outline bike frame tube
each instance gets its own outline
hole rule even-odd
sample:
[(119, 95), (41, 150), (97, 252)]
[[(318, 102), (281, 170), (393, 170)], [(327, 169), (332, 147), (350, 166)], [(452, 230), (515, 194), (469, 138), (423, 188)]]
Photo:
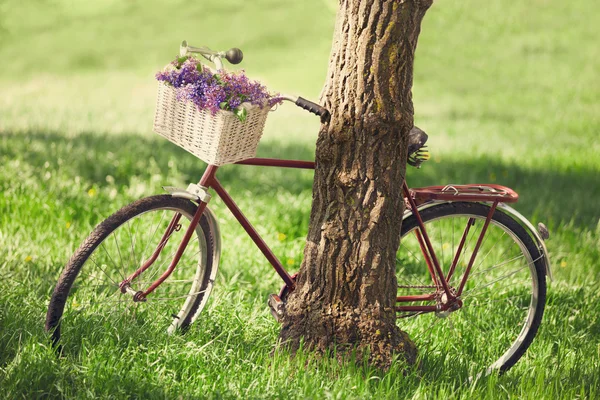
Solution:
[(437, 279), (436, 278), (433, 265), (428, 253), (421, 233), (417, 228), (414, 232), (419, 244), (421, 251), (424, 256), (426, 263), (427, 267), (433, 282), (436, 287), (440, 287)]
[[(244, 215), (228, 193), (216, 178), (216, 173), (219, 167), (215, 165), (208, 165), (198, 185), (208, 188), (213, 188), (271, 264), (291, 291), (295, 288), (294, 280), (285, 269), (262, 238)], [(169, 277), (176, 267), (182, 256), (194, 232), (208, 203), (200, 200), (196, 213), (186, 231), (174, 257), (166, 271), (141, 294), (141, 298), (145, 298)], [(177, 213), (171, 221), (160, 242), (150, 258), (128, 278), (121, 282), (120, 286), (122, 292), (137, 277), (146, 270), (154, 263), (165, 246), (172, 233), (175, 229), (182, 215)], [(238, 164), (249, 165), (281, 167), (304, 169), (314, 169), (316, 163), (309, 161), (271, 159), (263, 158), (252, 158), (238, 163)]]
[(170, 276), (180, 260), (195, 230), (199, 223), (201, 217), (207, 204), (206, 202), (200, 202), (196, 212), (188, 228), (187, 229), (174, 257), (166, 271), (143, 293), (143, 297), (145, 297), (152, 292)]
[[(281, 263), (273, 253), (266, 243), (248, 220), (228, 193), (224, 188), (216, 177), (217, 166), (210, 165), (200, 181), (200, 186), (214, 189), (218, 195), (245, 230), (285, 283), (287, 287), (292, 291), (295, 287), (294, 280), (284, 268)], [(264, 159), (250, 159), (239, 162), (248, 165), (254, 165), (295, 168), (310, 169), (314, 168), (314, 163), (302, 161), (294, 160)]]
[(156, 260), (158, 256), (166, 245), (171, 235), (177, 228), (176, 228), (181, 217), (181, 213), (177, 213), (171, 220), (157, 247), (149, 259), (145, 261), (143, 265), (139, 268), (130, 276), (122, 282), (119, 286), (121, 289), (122, 293), (126, 293), (126, 286), (128, 285), (136, 278), (150, 267)]
[(433, 312), (438, 311), (438, 307), (437, 306), (429, 305), (431, 306), (423, 305), (417, 305), (413, 306), (398, 306), (396, 307), (396, 311), (407, 312)]
[(451, 279), (456, 267), (461, 255), (463, 248), (465, 242), (471, 227), (474, 222), (474, 218), (469, 218), (466, 226), (462, 236), (454, 258), (448, 273), (446, 280), (449, 282)]
[[(488, 196), (495, 200), (485, 222), (462, 280), (456, 296), (452, 294), (448, 284), (458, 260), (471, 225), (471, 219), (466, 227), (458, 249), (447, 277), (444, 275), (418, 210), (417, 204), (405, 181), (403, 187), (404, 195), (417, 219), (418, 229), (415, 233), (426, 261), (432, 279), (439, 292), (440, 285), (447, 297), (444, 304), (432, 305), (417, 305), (397, 306), (396, 311), (415, 312), (425, 312), (442, 311), (448, 309), (453, 301), (461, 294), (494, 212), (499, 202), (504, 201), (495, 196)], [(291, 291), (295, 288), (294, 278), (285, 270), (280, 262), (216, 177), (216, 173), (219, 167), (214, 165), (209, 165), (200, 180), (199, 185), (205, 188), (212, 188), (222, 200), (261, 251)], [(197, 210), (171, 263), (166, 271), (143, 294), (143, 298), (149, 294), (168, 278), (177, 265), (194, 232), (208, 203), (200, 200)], [(299, 169), (315, 169), (315, 162), (298, 160), (286, 160), (267, 158), (252, 158), (235, 163), (239, 165), (247, 165), (292, 168)], [(121, 284), (128, 284), (150, 266), (156, 259), (164, 247), (166, 242), (178, 224), (181, 214), (176, 214), (173, 218), (151, 258), (130, 277)], [(433, 294), (397, 296), (397, 302), (435, 301), (438, 293)], [(422, 188), (416, 194), (420, 201), (428, 195), (427, 188)], [(461, 196), (461, 201), (476, 201), (466, 196)], [(511, 191), (511, 200), (519, 195)], [(481, 194), (476, 200), (481, 201)]]
[(426, 294), (424, 295), (414, 295), (398, 296), (397, 298), (397, 302), (405, 302), (424, 301), (428, 301), (435, 300), (435, 295), (433, 294)]
[[(433, 260), (435, 269), (438, 274), (439, 281), (445, 289), (454, 272), (462, 251), (471, 226), (474, 220), (473, 218), (469, 218), (449, 271), (448, 277), (444, 277), (443, 273), (439, 267), (434, 251), (431, 246), (421, 217), (414, 201), (410, 195), (406, 183), (404, 183), (404, 190), (412, 210), (418, 221), (420, 231), (416, 232), (418, 240), (430, 273), (431, 274), (431, 263)], [(402, 312), (423, 312), (444, 311), (448, 309), (453, 301), (461, 295), (490, 223), (496, 209), (498, 205), (498, 201), (494, 201), (487, 216), (483, 227), (472, 253), (468, 264), (457, 291), (456, 296), (447, 296), (451, 300), (435, 306), (431, 305), (397, 306), (395, 311)], [(421, 301), (431, 301), (436, 299), (435, 293), (428, 295), (417, 295), (397, 296), (397, 303)], [(435, 275), (432, 275), (433, 282), (437, 284)]]
[[(172, 261), (166, 271), (139, 296), (137, 295), (133, 298), (139, 301), (146, 297), (151, 293), (170, 276), (180, 260), (194, 232), (207, 205), (208, 202), (200, 201), (197, 209), (188, 227)], [(161, 241), (154, 252), (150, 260), (149, 260), (130, 277), (125, 280), (120, 284), (122, 293), (133, 279), (138, 276), (154, 263), (156, 259), (165, 246), (168, 239), (174, 230), (181, 216), (179, 213), (174, 216)], [(218, 167), (209, 164), (202, 177), (200, 183), (202, 185), (211, 182), (214, 178)]]
[(294, 280), (284, 268), (281, 263), (273, 253), (266, 243), (248, 220), (228, 193), (215, 177), (210, 187), (214, 189), (226, 205), (254, 242), (271, 264), (275, 270), (291, 291), (295, 288)]
[(426, 247), (424, 254), (426, 258), (425, 252), (430, 257), (438, 277), (440, 283), (449, 301), (453, 301), (455, 297), (451, 292), (440, 265), (428, 235), (422, 219), (418, 211), (418, 208), (415, 201), (412, 196), (405, 180), (403, 183), (403, 192), (411, 207), (414, 216), (417, 218), (418, 226), (424, 240)]
[(292, 168), (301, 169), (315, 169), (315, 161), (291, 160), (287, 160), (267, 158), (253, 158), (237, 162), (234, 164), (243, 165), (265, 166), (276, 167)]
[(474, 262), (484, 237), (493, 215), (497, 207), (498, 203), (496, 200), (492, 205), (488, 214), (485, 222), (477, 242), (470, 259), (469, 263), (461, 281), (458, 291), (457, 296), (461, 295)]

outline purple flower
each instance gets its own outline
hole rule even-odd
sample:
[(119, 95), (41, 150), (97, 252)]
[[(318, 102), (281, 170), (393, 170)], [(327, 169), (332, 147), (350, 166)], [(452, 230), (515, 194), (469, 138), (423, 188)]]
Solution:
[(179, 101), (188, 101), (194, 103), (199, 110), (208, 110), (214, 115), (220, 110), (235, 111), (244, 102), (261, 107), (271, 107), (282, 102), (282, 98), (277, 95), (269, 93), (266, 87), (255, 81), (250, 81), (242, 70), (238, 73), (222, 71), (215, 73), (200, 64), (199, 59), (191, 58), (177, 58), (164, 70), (156, 74), (156, 79), (176, 88), (176, 96)]

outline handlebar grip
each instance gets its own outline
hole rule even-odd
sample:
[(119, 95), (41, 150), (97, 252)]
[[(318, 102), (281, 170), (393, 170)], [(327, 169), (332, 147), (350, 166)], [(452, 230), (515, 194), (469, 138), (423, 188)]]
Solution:
[(325, 108), (317, 104), (305, 99), (299, 96), (295, 103), (298, 106), (316, 115), (320, 116), (321, 123), (325, 123), (329, 122), (331, 116), (329, 111)]
[(231, 64), (239, 64), (243, 59), (243, 52), (238, 48), (232, 48), (228, 50), (227, 51), (225, 57)]

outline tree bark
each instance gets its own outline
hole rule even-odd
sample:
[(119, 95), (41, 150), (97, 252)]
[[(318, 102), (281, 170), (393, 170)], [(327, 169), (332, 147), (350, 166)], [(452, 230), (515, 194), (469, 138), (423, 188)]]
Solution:
[(294, 352), (303, 340), (305, 348), (321, 351), (334, 348), (339, 356), (352, 352), (360, 359), (367, 357), (371, 364), (384, 369), (389, 367), (394, 353), (402, 353), (409, 364), (415, 361), (416, 349), (409, 337), (396, 326), (395, 306), (397, 293), (396, 260), (404, 204), (402, 190), (406, 167), (408, 134), (413, 126), (412, 84), (414, 55), (422, 19), (433, 0), (340, 0), (327, 80), (321, 97), (332, 115), (331, 122), (321, 126), (317, 143), (313, 200), (308, 237), (296, 287), (287, 300), (280, 340)]

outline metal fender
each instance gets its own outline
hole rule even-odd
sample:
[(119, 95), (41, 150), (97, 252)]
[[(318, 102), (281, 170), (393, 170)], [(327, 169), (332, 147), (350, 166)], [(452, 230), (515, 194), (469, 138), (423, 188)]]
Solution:
[[(551, 265), (546, 245), (544, 240), (538, 231), (530, 221), (513, 208), (503, 203), (499, 203), (497, 207), (520, 223), (530, 234), (533, 238), (538, 248), (541, 252), (545, 265), (546, 274), (552, 282), (553, 278), (551, 270)], [(436, 206), (440, 204), (453, 203), (449, 201), (430, 201), (420, 205), (417, 210), (421, 211)], [(403, 217), (404, 220), (413, 214), (411, 210), (405, 210)]]

